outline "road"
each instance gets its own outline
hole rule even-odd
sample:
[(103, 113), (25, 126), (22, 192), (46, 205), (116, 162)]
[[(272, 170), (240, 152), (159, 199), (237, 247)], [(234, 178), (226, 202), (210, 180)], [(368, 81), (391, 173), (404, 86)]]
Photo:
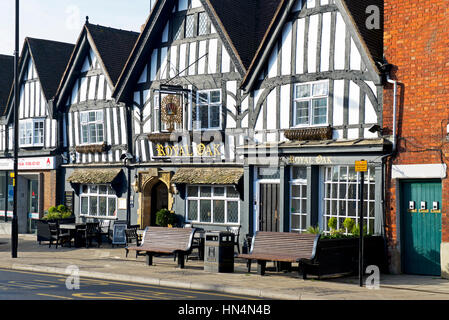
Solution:
[[(71, 290), (67, 289), (66, 283), (68, 276), (48, 274), (43, 273), (2, 269), (0, 267), (0, 300), (157, 300), (161, 301), (166, 300), (255, 300), (254, 297), (243, 296), (214, 292), (172, 288), (158, 286), (97, 279), (81, 277), (79, 280), (79, 289)], [(72, 285), (77, 283), (69, 279), (68, 283)]]

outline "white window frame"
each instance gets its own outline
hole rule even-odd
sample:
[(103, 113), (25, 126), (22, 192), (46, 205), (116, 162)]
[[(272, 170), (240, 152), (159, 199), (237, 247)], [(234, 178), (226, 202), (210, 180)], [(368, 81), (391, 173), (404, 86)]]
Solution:
[[(328, 117), (329, 109), (329, 80), (322, 80), (324, 81), (319, 81), (300, 83), (295, 83), (294, 86), (293, 101), (292, 105), (293, 111), (293, 127), (297, 128), (306, 127), (318, 127), (327, 126), (329, 123), (329, 115)], [(313, 100), (321, 99), (326, 98), (326, 119), (325, 123), (319, 124), (313, 124), (314, 115)], [(309, 103), (308, 112), (308, 124), (296, 124), (297, 117), (297, 113), (296, 102), (306, 101)], [(309, 85), (310, 87), (310, 96), (302, 98), (296, 98), (297, 94), (298, 86)], [(327, 95), (313, 95), (313, 86), (318, 84), (327, 84)]]
[[(80, 216), (86, 217), (101, 218), (113, 218), (117, 217), (118, 203), (118, 199), (116, 193), (112, 189), (110, 185), (104, 184), (98, 184), (100, 185), (92, 184), (86, 185), (80, 185), (80, 194), (79, 198), (80, 212)], [(106, 215), (99, 215), (99, 207), (100, 203), (99, 198), (102, 197), (106, 198)], [(97, 197), (97, 214), (90, 214), (90, 210), (91, 200), (92, 197)], [(109, 199), (115, 199), (115, 210), (113, 215), (109, 215)], [(82, 213), (82, 204), (83, 198), (87, 198), (87, 203), (88, 213)], [(106, 194), (100, 194), (100, 187), (106, 187)], [(92, 192), (91, 189), (92, 187), (96, 187), (97, 189), (96, 193)], [(87, 187), (88, 192), (86, 193), (83, 192), (83, 187)], [(110, 193), (111, 189), (114, 192)]]
[[(307, 175), (306, 179), (290, 179), (290, 203), (289, 201), (290, 208), (290, 232), (297, 232), (301, 233), (307, 231), (307, 218), (308, 214), (307, 207), (307, 193), (309, 186), (308, 187)], [(300, 220), (299, 219), (300, 229), (292, 228), (292, 216), (298, 216)], [(301, 193), (299, 197), (293, 196), (293, 186), (300, 186), (301, 190)], [(300, 210), (296, 210), (293, 213), (293, 201), (295, 200), (300, 201)], [(306, 198), (302, 197), (302, 189), (306, 187)], [(293, 171), (295, 166), (290, 167), (290, 177), (293, 177)], [(305, 225), (302, 225), (302, 217), (304, 216), (306, 217), (306, 221)], [(297, 166), (297, 167), (305, 169), (307, 174), (307, 167), (303, 167)], [(305, 208), (303, 208), (303, 203), (305, 200)]]
[[(45, 119), (41, 118), (35, 118), (31, 119), (19, 120), (19, 147), (43, 147), (45, 143)], [(41, 131), (42, 135), (37, 137), (40, 138), (40, 142), (34, 143), (36, 137), (35, 134), (36, 133), (35, 126), (38, 123), (42, 124), (42, 128), (39, 128), (38, 131)], [(24, 129), (25, 131), (25, 138), (24, 136), (25, 141), (22, 143), (22, 135)], [(29, 129), (26, 128), (27, 125), (31, 125), (31, 128)], [(29, 135), (29, 130), (31, 131), (31, 135)], [(31, 142), (26, 140), (31, 139)], [(25, 128), (22, 127), (25, 126)]]
[[(341, 168), (348, 168), (347, 174), (349, 178), (349, 168), (355, 168), (350, 165), (336, 165), (323, 167), (323, 177), (322, 181), (323, 185), (323, 190), (322, 203), (323, 207), (322, 214), (323, 229), (326, 234), (330, 232), (327, 222), (328, 218), (334, 217), (337, 218), (337, 229), (344, 229), (340, 219), (344, 219), (349, 218), (353, 219), (356, 224), (359, 224), (359, 191), (360, 173), (356, 173), (356, 181), (342, 180), (341, 177)], [(375, 198), (375, 168), (369, 165), (368, 171), (365, 175), (365, 191), (368, 196), (368, 199), (364, 199), (364, 210), (366, 210), (367, 216), (364, 216), (364, 224), (367, 228), (368, 231), (372, 230), (374, 234), (375, 232), (376, 207)], [(338, 166), (338, 181), (329, 180), (327, 174), (328, 170), (334, 170), (332, 169)], [(350, 185), (355, 185), (355, 197), (350, 199), (348, 198)], [(345, 198), (341, 200), (340, 193), (340, 185), (346, 185)], [(355, 212), (350, 216), (349, 202), (353, 202), (355, 205)], [(340, 202), (346, 202), (345, 208), (345, 212), (338, 212), (340, 207)], [(333, 187), (338, 186), (336, 193), (335, 192), (336, 197), (333, 196)], [(337, 214), (334, 214), (334, 210), (333, 206), (337, 202)], [(328, 195), (326, 185), (329, 185), (330, 189), (329, 193), (330, 197)], [(372, 216), (370, 216), (370, 212), (372, 212)], [(370, 197), (372, 195), (372, 200)]]
[[(240, 201), (240, 196), (236, 197), (228, 197), (227, 192), (227, 188), (235, 188), (230, 185), (186, 185), (185, 196), (186, 202), (185, 221), (189, 223), (201, 224), (210, 225), (240, 225), (241, 206)], [(203, 200), (207, 201), (207, 200), (211, 201), (211, 213), (210, 222), (205, 222), (201, 221), (200, 202)], [(224, 201), (224, 222), (214, 222), (214, 201), (217, 200)], [(236, 202), (238, 206), (238, 222), (228, 222), (228, 202)], [(197, 220), (189, 220), (189, 202), (197, 201)], [(201, 187), (211, 187), (211, 196), (207, 197), (201, 196)], [(188, 196), (189, 187), (196, 187), (198, 191), (197, 196)], [(224, 188), (224, 194), (221, 196), (215, 196), (215, 188)]]
[[(192, 126), (198, 130), (206, 131), (211, 130), (222, 130), (223, 118), (222, 113), (223, 109), (222, 100), (222, 89), (211, 89), (209, 90), (201, 90), (197, 91), (196, 98), (196, 120)], [(210, 109), (213, 105), (214, 107), (219, 106), (219, 127), (211, 127), (211, 116)], [(209, 110), (208, 117), (208, 128), (202, 127), (200, 109), (206, 106), (207, 106)], [(220, 98), (219, 102), (211, 103), (211, 92), (213, 92), (216, 91), (220, 93)], [(203, 104), (199, 103), (199, 98), (200, 94), (203, 94), (207, 92), (208, 98), (207, 104)]]
[[(104, 143), (105, 139), (104, 112), (104, 110), (88, 110), (90, 111), (86, 111), (80, 112), (79, 118), (80, 126), (80, 139), (81, 145), (100, 145)], [(95, 123), (96, 127), (97, 141), (95, 142), (91, 142), (90, 129), (90, 125)], [(87, 131), (88, 138), (87, 136), (87, 142), (84, 142), (84, 137), (83, 126), (87, 126), (88, 130)], [(102, 124), (102, 140), (99, 140), (98, 136), (99, 138), (98, 131), (99, 133), (98, 125)], [(89, 116), (89, 114), (95, 112), (96, 117), (96, 121), (90, 121)], [(101, 112), (102, 118), (103, 119), (99, 120), (98, 121), (97, 117)], [(83, 121), (83, 115), (84, 115), (87, 114), (87, 121)]]

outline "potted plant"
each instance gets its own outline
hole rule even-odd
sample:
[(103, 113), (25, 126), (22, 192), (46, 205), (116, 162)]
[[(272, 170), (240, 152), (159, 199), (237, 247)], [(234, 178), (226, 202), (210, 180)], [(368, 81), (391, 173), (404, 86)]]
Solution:
[(156, 214), (156, 223), (158, 226), (165, 227), (171, 227), (177, 224), (177, 215), (171, 212), (167, 209), (160, 209)]
[[(360, 229), (353, 219), (349, 218), (345, 219), (343, 223), (343, 228), (337, 230), (337, 219), (334, 217), (328, 220), (329, 234), (323, 234), (318, 241), (314, 263), (307, 267), (308, 273), (320, 275), (333, 274), (349, 274), (357, 272), (358, 268), (359, 237), (360, 233)], [(364, 226), (364, 259), (366, 265), (378, 265), (382, 271), (386, 271), (386, 260), (384, 248), (384, 239), (380, 236), (376, 236), (367, 234), (366, 226)], [(321, 234), (319, 227), (310, 227), (307, 231), (308, 233)]]
[(65, 223), (75, 223), (75, 217), (73, 217), (72, 213), (67, 207), (63, 205), (53, 206), (48, 209), (45, 213), (43, 218), (36, 221), (37, 237), (38, 242), (41, 243), (41, 241), (50, 241), (50, 231), (48, 226), (48, 222), (56, 222), (60, 224)]

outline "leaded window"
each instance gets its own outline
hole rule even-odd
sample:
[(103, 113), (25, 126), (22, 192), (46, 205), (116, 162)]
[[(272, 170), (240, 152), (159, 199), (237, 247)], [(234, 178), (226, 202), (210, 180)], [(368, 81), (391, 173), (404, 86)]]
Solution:
[(328, 111), (328, 107), (329, 85), (328, 81), (321, 81), (317, 82), (301, 84), (296, 84), (295, 86), (294, 103), (293, 101), (294, 109), (294, 126), (324, 125), (326, 125), (328, 121), (327, 117)]
[(187, 203), (186, 221), (193, 222), (216, 224), (239, 224), (240, 203), (239, 192), (232, 186), (188, 186), (186, 191)]
[(186, 16), (185, 25), (185, 38), (189, 38), (194, 36), (194, 32), (195, 16), (193, 15), (188, 15)]
[(117, 197), (115, 192), (110, 185), (81, 185), (80, 200), (80, 214), (82, 215), (100, 217), (116, 217), (117, 201)]
[(204, 35), (208, 34), (208, 20), (209, 20), (207, 15), (205, 12), (201, 12), (198, 16), (198, 35)]
[[(355, 167), (349, 166), (335, 166), (323, 168), (325, 172), (324, 185), (324, 231), (329, 233), (330, 229), (328, 223), (329, 219), (333, 217), (337, 218), (337, 229), (344, 229), (343, 225), (345, 218), (352, 218), (357, 225), (359, 224), (359, 190), (360, 174), (355, 172)], [(364, 196), (364, 211), (363, 215), (364, 219), (364, 225), (366, 225), (369, 234), (374, 234), (375, 212), (375, 172), (374, 167), (369, 167), (368, 171), (365, 175)], [(348, 234), (352, 230), (343, 230)]]

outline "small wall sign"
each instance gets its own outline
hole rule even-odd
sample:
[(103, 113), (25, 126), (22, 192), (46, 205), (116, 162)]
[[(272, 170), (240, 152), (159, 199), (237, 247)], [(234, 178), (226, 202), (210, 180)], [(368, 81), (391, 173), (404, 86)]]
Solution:
[(368, 162), (364, 160), (362, 161), (356, 161), (355, 164), (355, 171), (358, 172), (367, 172), (368, 170)]

